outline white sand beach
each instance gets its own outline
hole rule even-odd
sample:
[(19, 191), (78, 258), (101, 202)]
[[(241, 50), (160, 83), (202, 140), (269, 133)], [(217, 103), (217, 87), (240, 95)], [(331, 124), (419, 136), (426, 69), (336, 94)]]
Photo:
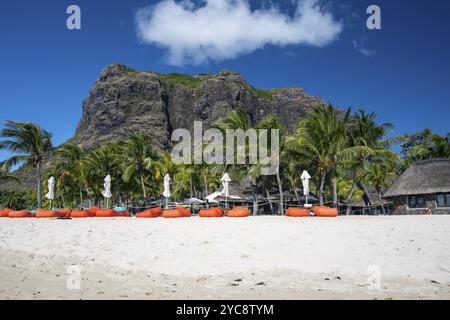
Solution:
[[(450, 216), (407, 216), (321, 218), (253, 217), (242, 219), (212, 219), (190, 218), (173, 220), (161, 219), (140, 220), (132, 218), (95, 218), (66, 221), (30, 219), (0, 219), (0, 299), (290, 299), (450, 299)], [(80, 288), (69, 289), (67, 283), (71, 276), (72, 264), (81, 270)]]

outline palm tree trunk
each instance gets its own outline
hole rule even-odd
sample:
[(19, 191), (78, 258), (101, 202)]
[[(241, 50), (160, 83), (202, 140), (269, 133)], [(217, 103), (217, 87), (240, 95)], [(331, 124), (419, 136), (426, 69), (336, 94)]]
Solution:
[(324, 204), (324, 188), (325, 184), (326, 174), (324, 171), (321, 175), (321, 179), (319, 191), (319, 201), (321, 206), (325, 205)]
[(363, 199), (367, 202), (370, 214), (372, 211), (371, 207), (372, 203), (373, 203), (371, 199), (370, 192), (369, 192), (367, 187), (365, 183), (360, 183), (362, 191), (363, 189), (364, 194)]
[(337, 182), (337, 178), (335, 177), (334, 176), (332, 180), (333, 188), (333, 203), (336, 208), (338, 201), (338, 197)]
[(282, 183), (279, 172), (279, 169), (277, 169), (276, 173), (276, 177), (278, 185), (280, 197), (279, 215), (283, 215), (284, 211), (284, 199), (282, 187)]
[(257, 189), (255, 193), (255, 190), (252, 186), (254, 200), (253, 205), (253, 215), (256, 216), (258, 214), (259, 206), (257, 191)]
[[(206, 175), (203, 175), (204, 184), (204, 188), (206, 195), (205, 193), (205, 197), (209, 195), (208, 186), (207, 178)], [(207, 200), (206, 203), (206, 208), (209, 209), (209, 204)]]
[(41, 186), (42, 178), (42, 163), (38, 162), (40, 163), (37, 163), (36, 171), (37, 185), (37, 206), (38, 208), (42, 208), (42, 190)]
[(346, 215), (350, 215), (351, 211), (351, 208), (350, 204), (351, 200), (353, 197), (354, 190), (356, 185), (354, 179), (352, 181), (352, 185), (349, 194), (346, 199), (347, 208), (346, 211)]
[(66, 204), (63, 192), (61, 191), (60, 193), (63, 206), (63, 208), (66, 208)]
[(266, 194), (269, 204), (272, 214), (274, 213), (274, 210), (272, 202), (270, 199), (270, 194), (267, 188), (265, 188), (266, 192)]
[(80, 205), (82, 208), (83, 204), (83, 199), (82, 190), (81, 186), (79, 190), (80, 200)]
[(382, 193), (380, 190), (378, 193), (380, 204), (382, 208), (382, 212), (384, 216), (386, 213), (386, 211), (383, 204)]
[(204, 196), (208, 196), (209, 195), (208, 184), (206, 175), (203, 176), (204, 182), (204, 186), (206, 195)]
[(147, 199), (147, 195), (145, 187), (144, 178), (142, 173), (140, 173), (140, 178), (142, 190), (144, 199), (146, 200)]

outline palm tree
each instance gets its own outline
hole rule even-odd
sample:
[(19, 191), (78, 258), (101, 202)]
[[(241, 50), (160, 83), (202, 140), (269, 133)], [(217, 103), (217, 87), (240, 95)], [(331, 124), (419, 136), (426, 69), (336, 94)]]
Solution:
[(11, 173), (10, 172), (10, 168), (7, 162), (2, 162), (4, 163), (0, 163), (0, 184), (1, 184), (12, 181), (19, 183), (20, 183), (20, 181), (16, 175)]
[(353, 121), (349, 129), (349, 142), (350, 146), (365, 146), (372, 149), (372, 154), (362, 154), (347, 164), (351, 171), (352, 188), (351, 192), (357, 186), (364, 191), (364, 196), (367, 203), (371, 204), (372, 202), (368, 189), (364, 182), (361, 178), (368, 169), (368, 164), (372, 162), (376, 157), (381, 157), (387, 160), (397, 161), (398, 155), (389, 148), (393, 145), (403, 141), (403, 137), (398, 137), (384, 138), (388, 133), (393, 130), (393, 125), (389, 123), (385, 123), (380, 125), (376, 123), (376, 114), (372, 112), (367, 114), (363, 109), (359, 109), (353, 116)]
[(427, 139), (424, 143), (413, 146), (410, 150), (411, 155), (414, 160), (423, 160), (433, 158), (450, 158), (450, 134), (446, 137), (436, 134), (432, 134), (431, 131)]
[(1, 205), (2, 205), (7, 208), (9, 208), (15, 210), (19, 210), (23, 209), (26, 205), (27, 202), (25, 194), (17, 191), (15, 190), (6, 190), (2, 195), (2, 201)]
[(0, 149), (8, 149), (12, 152), (17, 154), (7, 160), (8, 165), (13, 165), (23, 163), (33, 166), (36, 170), (37, 202), (39, 209), (42, 205), (42, 191), (41, 186), (43, 171), (43, 166), (52, 148), (52, 135), (48, 132), (42, 129), (37, 125), (33, 123), (24, 123), (20, 122), (6, 121), (5, 128), (1, 130), (0, 136), (5, 139), (7, 139), (0, 142)]
[[(391, 161), (387, 160), (369, 164), (369, 169), (365, 174), (363, 178), (369, 185), (373, 186), (376, 190), (381, 204), (383, 203), (382, 194), (383, 190), (387, 187), (394, 181), (397, 176), (397, 163)], [(382, 207), (383, 214), (386, 214), (385, 209), (383, 205)]]
[(152, 149), (152, 141), (150, 137), (142, 133), (138, 133), (130, 136), (129, 139), (124, 142), (122, 149), (124, 157), (124, 167), (123, 180), (127, 183), (134, 178), (138, 178), (142, 189), (142, 194), (144, 199), (147, 199), (147, 194), (144, 175), (145, 171), (150, 169), (152, 158), (154, 157)]
[[(226, 134), (226, 130), (236, 130), (240, 129), (245, 132), (253, 127), (243, 109), (239, 108), (232, 111), (222, 120), (213, 125), (212, 127), (220, 130), (224, 134)], [(258, 209), (257, 190), (255, 193), (255, 183), (256, 176), (252, 172), (248, 157), (249, 143), (248, 138), (245, 141), (245, 147), (244, 151), (246, 155), (245, 165), (232, 165), (226, 169), (231, 169), (236, 176), (243, 180), (247, 178), (251, 179), (252, 188), (254, 196), (254, 202), (253, 215), (257, 214)], [(236, 145), (233, 154), (235, 158), (238, 154), (238, 150)]]
[[(278, 161), (279, 165), (276, 169), (275, 174), (278, 187), (279, 194), (280, 200), (279, 213), (281, 216), (284, 212), (284, 206), (283, 185), (280, 171), (281, 163), (285, 160), (286, 156), (285, 144), (287, 136), (287, 132), (285, 128), (281, 124), (278, 117), (274, 115), (270, 115), (263, 119), (256, 127), (259, 130), (263, 129), (264, 130), (279, 130), (279, 155), (271, 155), (273, 157), (278, 156)], [(269, 143), (267, 147), (270, 151), (272, 145)]]
[(324, 191), (327, 175), (331, 175), (333, 186), (333, 202), (337, 204), (337, 196), (338, 192), (337, 187), (338, 170), (339, 166), (353, 158), (358, 154), (364, 153), (370, 154), (372, 150), (368, 147), (364, 146), (349, 146), (348, 141), (347, 126), (349, 119), (350, 109), (343, 116), (333, 105), (315, 107), (308, 117), (300, 121), (295, 135), (289, 138), (287, 144), (290, 150), (308, 159), (309, 163), (313, 164), (316, 168), (319, 175), (319, 196), (320, 204), (324, 205)]
[(55, 159), (53, 160), (54, 166), (54, 175), (56, 176), (57, 186), (61, 193), (62, 198), (64, 199), (64, 187), (70, 186), (69, 190), (75, 188), (79, 193), (80, 206), (83, 202), (83, 185), (85, 185), (85, 170), (83, 170), (83, 165), (82, 161), (84, 157), (83, 149), (78, 145), (71, 143), (65, 143), (57, 148), (55, 151)]
[(106, 144), (88, 154), (88, 156), (83, 160), (85, 168), (89, 181), (90, 190), (97, 200), (103, 187), (103, 179), (108, 175), (110, 175), (112, 179), (112, 190), (115, 194), (119, 194), (122, 181), (123, 174), (120, 168), (120, 148), (118, 143), (106, 143)]

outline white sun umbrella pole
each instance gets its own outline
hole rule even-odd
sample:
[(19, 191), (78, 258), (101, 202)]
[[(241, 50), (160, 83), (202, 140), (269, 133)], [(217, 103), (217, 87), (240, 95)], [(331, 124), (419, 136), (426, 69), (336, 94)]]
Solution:
[(170, 187), (170, 183), (171, 179), (169, 174), (167, 174), (164, 178), (164, 188), (163, 195), (165, 198), (165, 207), (167, 210), (168, 206), (168, 200), (171, 196)]
[(52, 210), (52, 202), (54, 199), (54, 191), (55, 183), (55, 179), (52, 175), (48, 181), (48, 192), (45, 196), (49, 201), (50, 199), (50, 210)]
[(229, 196), (229, 182), (231, 182), (231, 180), (228, 174), (226, 172), (223, 177), (222, 176), (221, 180), (223, 187), (223, 189), (221, 193), (225, 198), (225, 208), (228, 208), (228, 205), (227, 200)]
[(305, 208), (310, 208), (313, 206), (309, 204), (308, 203), (308, 197), (310, 192), (309, 187), (309, 180), (312, 178), (306, 170), (302, 172), (301, 179), (303, 187), (303, 193), (305, 197)]
[(104, 180), (104, 189), (102, 192), (103, 197), (106, 199), (106, 207), (109, 208), (109, 200), (112, 196), (111, 191), (111, 177), (109, 174)]

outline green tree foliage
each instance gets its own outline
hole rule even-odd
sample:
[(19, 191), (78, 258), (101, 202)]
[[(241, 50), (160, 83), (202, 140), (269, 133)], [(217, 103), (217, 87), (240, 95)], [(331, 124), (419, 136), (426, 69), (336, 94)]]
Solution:
[(42, 207), (42, 189), (41, 187), (43, 171), (43, 166), (52, 148), (51, 134), (41, 128), (36, 124), (10, 121), (6, 121), (5, 127), (0, 131), (0, 137), (4, 139), (0, 142), (0, 149), (7, 149), (15, 154), (5, 162), (9, 165), (14, 165), (24, 163), (32, 166), (36, 169), (37, 201), (37, 206)]

